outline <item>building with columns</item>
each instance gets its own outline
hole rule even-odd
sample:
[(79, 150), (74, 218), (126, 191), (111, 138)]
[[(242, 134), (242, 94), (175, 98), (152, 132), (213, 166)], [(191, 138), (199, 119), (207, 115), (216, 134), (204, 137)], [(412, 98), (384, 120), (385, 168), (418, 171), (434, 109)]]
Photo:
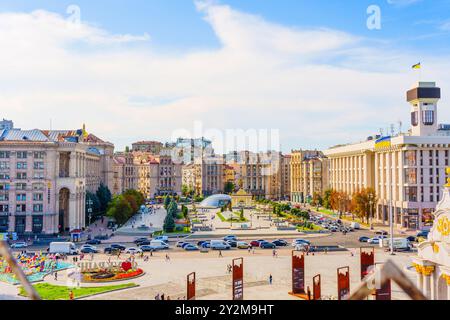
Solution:
[(62, 232), (67, 232), (85, 227), (85, 191), (95, 192), (102, 182), (111, 189), (113, 181), (112, 159), (114, 146), (83, 130), (63, 131), (23, 130), (18, 129), (0, 130), (0, 232), (16, 232), (20, 235), (56, 234)]
[(291, 154), (290, 167), (290, 175), (291, 201), (295, 203), (304, 203), (316, 193), (323, 195), (324, 191), (328, 188), (328, 160), (321, 151), (313, 150), (293, 150)]
[(434, 213), (434, 224), (427, 240), (418, 245), (418, 255), (413, 260), (413, 264), (417, 273), (417, 285), (422, 291), (427, 298), (434, 300), (450, 300), (450, 178), (448, 183), (444, 188), (443, 196), (441, 200), (438, 204)]
[(437, 103), (440, 99), (441, 91), (433, 82), (420, 82), (407, 92), (407, 97), (411, 110), (411, 128), (408, 132), (384, 137), (378, 136), (369, 137), (366, 141), (352, 144), (336, 146), (323, 152), (330, 160), (329, 177), (329, 183), (331, 188), (351, 194), (360, 189), (370, 187), (375, 189), (378, 199), (377, 209), (375, 219), (384, 224), (389, 224), (390, 207), (392, 208), (394, 223), (398, 228), (410, 229), (414, 230), (431, 227), (433, 220), (432, 213), (442, 197), (442, 185), (445, 169), (449, 164), (450, 140), (450, 131), (446, 130), (447, 126), (438, 126)]

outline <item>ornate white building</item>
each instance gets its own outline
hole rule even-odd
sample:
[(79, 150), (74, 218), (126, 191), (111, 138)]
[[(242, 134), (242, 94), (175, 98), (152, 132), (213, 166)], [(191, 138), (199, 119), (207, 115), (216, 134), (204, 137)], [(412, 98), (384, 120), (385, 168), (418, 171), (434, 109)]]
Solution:
[[(429, 235), (427, 240), (419, 244), (418, 249), (418, 255), (414, 260), (414, 264), (417, 274), (417, 285), (429, 299), (436, 300), (450, 300), (450, 178), (448, 182), (445, 187), (442, 200), (438, 203), (435, 214), (435, 218), (433, 227)], [(447, 169), (447, 173), (450, 174), (450, 169)]]

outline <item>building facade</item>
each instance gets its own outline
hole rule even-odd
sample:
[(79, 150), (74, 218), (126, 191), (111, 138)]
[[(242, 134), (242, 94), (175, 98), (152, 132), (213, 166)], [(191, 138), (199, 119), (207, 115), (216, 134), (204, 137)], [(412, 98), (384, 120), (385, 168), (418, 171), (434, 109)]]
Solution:
[(432, 213), (442, 196), (442, 185), (445, 169), (449, 162), (450, 142), (449, 131), (440, 129), (437, 123), (437, 103), (440, 97), (440, 89), (432, 82), (420, 82), (407, 93), (407, 100), (411, 106), (411, 128), (409, 132), (387, 137), (369, 137), (367, 141), (354, 144), (340, 146), (328, 149), (324, 153), (330, 160), (330, 185), (333, 189), (351, 194), (359, 189), (370, 187), (375, 189), (379, 200), (375, 217), (380, 222), (388, 225), (391, 207), (394, 223), (398, 228), (413, 229), (431, 228), (433, 220)]
[(62, 232), (66, 232), (85, 227), (85, 197), (86, 191), (95, 192), (102, 183), (112, 189), (113, 180), (112, 159), (114, 149), (113, 145), (81, 130), (71, 131), (52, 131), (11, 129), (0, 131), (0, 232), (15, 232), (21, 235), (55, 234)]
[(132, 151), (137, 152), (142, 152), (149, 153), (152, 155), (159, 155), (159, 154), (163, 147), (163, 143), (156, 141), (140, 141), (132, 144)]

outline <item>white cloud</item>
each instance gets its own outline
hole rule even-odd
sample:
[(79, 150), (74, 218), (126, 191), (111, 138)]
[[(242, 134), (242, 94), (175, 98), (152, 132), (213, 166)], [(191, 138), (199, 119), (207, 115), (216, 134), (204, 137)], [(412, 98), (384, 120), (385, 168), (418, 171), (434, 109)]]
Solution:
[[(332, 144), (358, 140), (399, 119), (408, 120), (408, 106), (405, 100), (405, 91), (419, 76), (409, 68), (418, 58), (384, 43), (368, 41), (340, 31), (327, 29), (304, 29), (283, 26), (269, 22), (260, 17), (237, 11), (228, 6), (197, 1), (198, 9), (211, 26), (222, 45), (219, 49), (203, 49), (178, 55), (161, 55), (148, 44), (144, 46), (127, 45), (131, 42), (147, 41), (150, 36), (116, 35), (88, 24), (82, 24), (76, 28), (59, 15), (43, 11), (28, 13), (0, 13), (0, 36), (2, 48), (0, 52), (0, 104), (3, 116), (14, 120), (18, 126), (25, 128), (48, 128), (51, 117), (54, 128), (77, 128), (86, 121), (88, 130), (114, 142), (121, 148), (137, 139), (169, 139), (173, 131), (182, 128), (191, 129), (195, 120), (203, 121), (205, 128), (271, 128), (280, 129), (283, 147), (325, 147)], [(443, 89), (443, 96), (450, 90), (450, 77), (447, 72), (449, 65), (448, 59), (427, 58), (423, 60), (424, 65), (423, 76), (437, 81)], [(440, 118), (450, 120), (450, 112), (441, 107)]]
[(387, 0), (388, 4), (399, 6), (407, 6), (423, 1), (421, 0)]

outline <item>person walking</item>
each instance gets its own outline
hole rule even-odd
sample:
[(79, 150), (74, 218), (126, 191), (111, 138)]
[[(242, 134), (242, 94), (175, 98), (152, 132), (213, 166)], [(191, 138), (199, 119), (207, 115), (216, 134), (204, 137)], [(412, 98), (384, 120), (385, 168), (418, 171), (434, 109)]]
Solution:
[(269, 284), (272, 285), (273, 279), (272, 273), (271, 275), (270, 273), (269, 280)]
[(56, 271), (54, 274), (54, 280), (57, 281), (58, 279), (57, 280), (58, 276), (58, 274)]
[(250, 255), (252, 248), (251, 244), (249, 247), (248, 245), (248, 252)]
[(69, 300), (74, 300), (74, 294), (72, 290), (71, 290), (69, 294)]
[(222, 252), (222, 250), (219, 250), (219, 257), (223, 257)]
[(160, 294), (158, 292), (154, 299), (157, 300), (161, 300)]
[(276, 251), (277, 250), (273, 249), (273, 258), (277, 257), (276, 256)]

